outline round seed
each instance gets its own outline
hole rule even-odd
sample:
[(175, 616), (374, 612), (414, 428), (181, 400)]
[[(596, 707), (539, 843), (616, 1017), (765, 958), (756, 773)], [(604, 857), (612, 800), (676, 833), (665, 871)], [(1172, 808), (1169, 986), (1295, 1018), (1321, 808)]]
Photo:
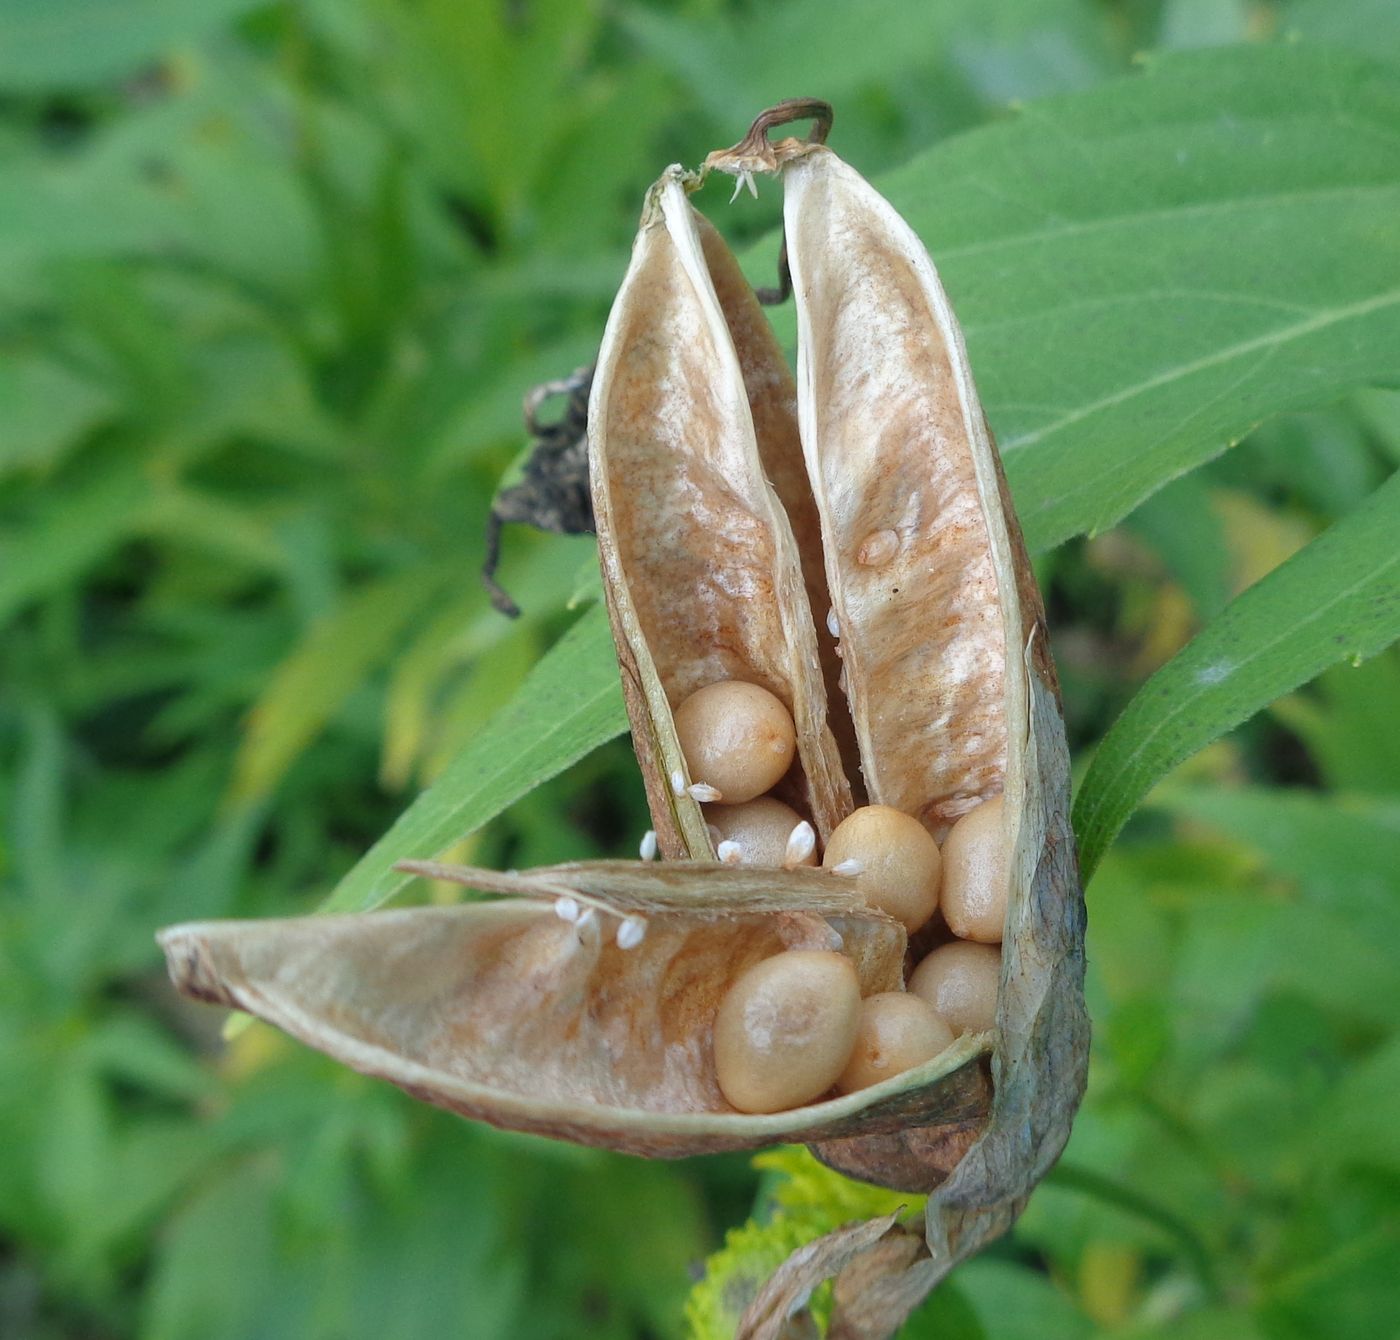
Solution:
[[(738, 848), (737, 861), (743, 865), (778, 868), (784, 864), (790, 835), (803, 819), (792, 807), (771, 797), (764, 796), (738, 805), (706, 807), (706, 819), (718, 835), (715, 843), (731, 843)], [(800, 863), (812, 867), (818, 862), (814, 848)]]
[(923, 999), (903, 992), (888, 992), (870, 996), (861, 1002), (856, 1038), (849, 1060), (838, 1081), (840, 1092), (849, 1093), (872, 1086), (932, 1059), (953, 1042), (953, 1032)]
[(736, 804), (751, 800), (770, 789), (786, 772), (795, 754), (795, 731), (791, 714), (777, 697), (760, 686), (740, 681), (720, 681), (695, 691), (675, 711), (676, 731), (692, 777), (701, 778), (725, 803)]
[(997, 796), (963, 815), (949, 832), (943, 847), (944, 868), (943, 911), (949, 927), (959, 938), (990, 944), (1001, 943), (1007, 907), (1009, 878), (1001, 796)]
[(742, 1112), (763, 1113), (782, 1111), (811, 1102), (830, 1089), (844, 1069), (854, 1044), (861, 1006), (859, 979), (852, 961), (838, 953), (818, 950), (795, 950), (778, 954), (749, 968), (731, 985), (717, 1012), (714, 1031), (714, 1056), (719, 1087), (730, 1104)]
[(910, 934), (926, 924), (938, 906), (942, 862), (936, 842), (917, 820), (889, 806), (874, 805), (855, 810), (832, 832), (822, 862), (826, 868), (851, 870), (850, 862), (856, 862), (856, 880), (869, 905), (879, 908), (905, 925)]
[(923, 999), (958, 1034), (981, 1032), (994, 1027), (1000, 971), (1000, 951), (996, 946), (958, 941), (941, 946), (923, 959), (910, 976), (908, 990)]

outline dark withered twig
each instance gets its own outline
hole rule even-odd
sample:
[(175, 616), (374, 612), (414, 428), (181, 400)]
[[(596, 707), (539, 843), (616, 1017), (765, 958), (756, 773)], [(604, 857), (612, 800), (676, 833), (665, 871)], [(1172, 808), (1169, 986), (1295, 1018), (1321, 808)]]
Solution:
[(780, 248), (778, 260), (778, 285), (774, 287), (758, 287), (754, 291), (759, 303), (765, 306), (782, 305), (792, 293), (792, 282), (788, 259), (786, 237), (784, 233)]
[[(482, 578), (494, 608), (510, 617), (518, 617), (520, 608), (494, 578), (499, 561), (502, 526), (508, 523), (525, 523), (547, 531), (564, 534), (590, 533), (594, 528), (588, 475), (587, 408), (594, 367), (591, 363), (562, 378), (533, 387), (524, 398), (523, 415), (532, 446), (521, 481), (498, 492), (487, 520)], [(562, 417), (556, 423), (542, 424), (538, 416), (544, 401), (561, 394), (568, 397)]]

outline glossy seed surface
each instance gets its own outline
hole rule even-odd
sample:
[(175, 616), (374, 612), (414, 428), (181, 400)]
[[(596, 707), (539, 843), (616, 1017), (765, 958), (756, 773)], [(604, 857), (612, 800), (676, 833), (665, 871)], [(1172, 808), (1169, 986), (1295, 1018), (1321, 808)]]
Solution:
[(751, 967), (734, 982), (722, 1001), (715, 1020), (714, 1051), (717, 1079), (725, 1098), (739, 1111), (753, 1113), (779, 1112), (809, 1103), (829, 1090), (844, 1070), (855, 1041), (861, 1006), (858, 974), (850, 960), (839, 953), (817, 950), (796, 950), (775, 955)]
[(942, 904), (948, 926), (958, 938), (988, 944), (1000, 944), (1003, 934), (1009, 891), (1007, 853), (1003, 825), (1003, 805), (1001, 796), (986, 801), (960, 818), (951, 829), (943, 847), (944, 874)]
[(697, 798), (735, 804), (750, 801), (769, 790), (787, 771), (795, 755), (796, 739), (792, 716), (777, 696), (760, 686), (735, 680), (712, 683), (691, 694), (676, 710), (674, 719), (678, 738), (693, 782), (712, 789), (718, 795), (698, 794)]
[(940, 947), (925, 957), (910, 977), (907, 989), (927, 1002), (957, 1034), (981, 1032), (994, 1027), (1001, 962), (999, 946), (956, 941)]
[(842, 872), (857, 871), (855, 878), (868, 903), (900, 921), (911, 934), (924, 925), (938, 908), (942, 861), (936, 841), (917, 820), (891, 807), (875, 805), (856, 810), (833, 831), (822, 860), (825, 868), (846, 867)]
[(838, 1087), (845, 1094), (872, 1086), (932, 1059), (953, 1042), (953, 1032), (923, 999), (903, 992), (889, 992), (873, 995), (861, 1002), (856, 1038), (849, 1060), (838, 1081)]

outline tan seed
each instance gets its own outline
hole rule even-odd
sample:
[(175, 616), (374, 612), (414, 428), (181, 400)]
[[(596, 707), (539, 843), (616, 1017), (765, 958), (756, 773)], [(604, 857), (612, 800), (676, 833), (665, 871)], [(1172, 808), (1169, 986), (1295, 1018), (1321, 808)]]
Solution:
[(922, 960), (909, 979), (909, 991), (925, 1000), (957, 1034), (982, 1032), (994, 1027), (1001, 961), (999, 947), (956, 940), (937, 949)]
[(838, 953), (816, 950), (796, 950), (778, 954), (749, 968), (731, 985), (717, 1012), (714, 1030), (714, 1051), (717, 1080), (725, 1098), (739, 1111), (753, 1113), (778, 1112), (809, 1103), (829, 1090), (845, 1067), (855, 1041), (860, 1008), (860, 982), (852, 961)]
[[(771, 797), (762, 796), (742, 804), (706, 806), (706, 819), (718, 835), (716, 842), (734, 843), (738, 848), (737, 862), (742, 865), (778, 868), (784, 865), (787, 845), (791, 833), (803, 817), (788, 805)], [(814, 849), (800, 864), (816, 866), (817, 857)]]
[(942, 862), (936, 841), (916, 819), (888, 806), (874, 805), (855, 810), (834, 830), (826, 846), (822, 865), (833, 869), (852, 861), (858, 862), (856, 880), (868, 903), (900, 921), (911, 934), (925, 924), (938, 907)]
[(851, 1093), (882, 1082), (930, 1060), (953, 1042), (953, 1032), (923, 999), (903, 992), (888, 992), (873, 995), (861, 1002), (855, 1042), (849, 1060), (838, 1081), (838, 1088), (844, 1093)]
[(943, 847), (944, 877), (942, 904), (947, 925), (959, 938), (989, 944), (1001, 943), (1009, 893), (1009, 878), (1001, 796), (997, 796), (963, 815), (950, 830)]
[(770, 789), (786, 772), (794, 757), (796, 742), (792, 716), (779, 698), (760, 686), (740, 681), (720, 681), (697, 690), (679, 705), (674, 717), (679, 742), (692, 776), (716, 791), (725, 803), (736, 804), (751, 800)]

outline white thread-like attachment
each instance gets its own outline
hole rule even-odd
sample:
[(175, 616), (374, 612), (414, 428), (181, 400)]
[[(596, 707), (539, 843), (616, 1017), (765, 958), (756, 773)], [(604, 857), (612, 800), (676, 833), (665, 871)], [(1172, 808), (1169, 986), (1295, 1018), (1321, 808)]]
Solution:
[(788, 838), (783, 861), (784, 868), (792, 868), (801, 864), (814, 853), (816, 846), (816, 834), (811, 824), (804, 820), (795, 825)]

